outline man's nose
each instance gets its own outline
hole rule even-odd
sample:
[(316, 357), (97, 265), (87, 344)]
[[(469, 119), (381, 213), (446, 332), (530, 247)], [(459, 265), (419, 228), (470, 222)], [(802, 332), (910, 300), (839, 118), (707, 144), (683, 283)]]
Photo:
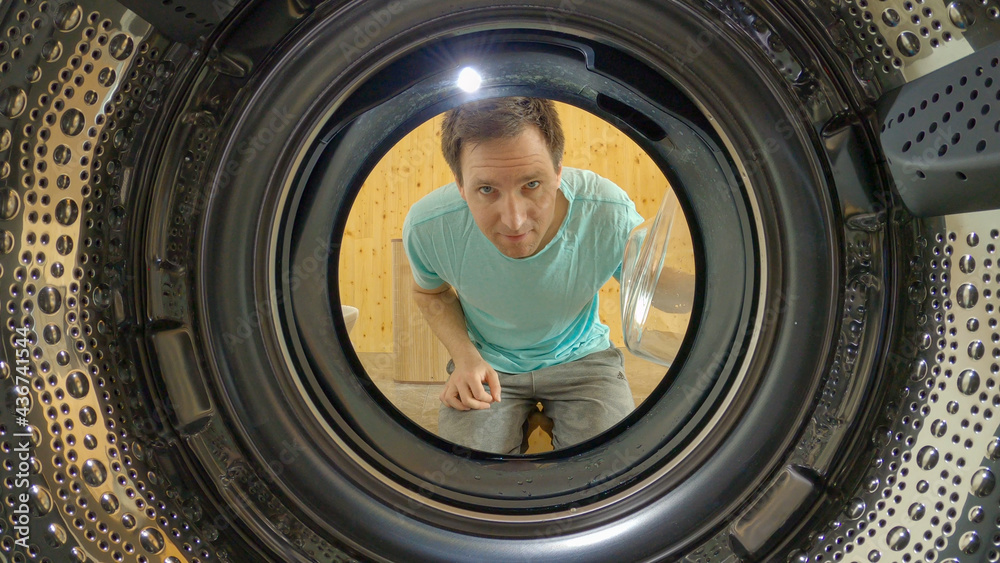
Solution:
[(505, 199), (501, 213), (501, 220), (504, 226), (513, 233), (519, 232), (525, 224), (527, 217), (527, 202), (517, 195), (513, 195)]

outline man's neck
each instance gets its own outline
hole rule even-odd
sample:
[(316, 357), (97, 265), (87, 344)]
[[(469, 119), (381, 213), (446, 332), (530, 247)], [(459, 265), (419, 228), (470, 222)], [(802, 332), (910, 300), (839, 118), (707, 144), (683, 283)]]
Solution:
[(556, 207), (553, 220), (548, 230), (540, 242), (538, 247), (538, 251), (545, 249), (558, 232), (566, 218), (568, 210), (569, 204), (568, 200), (563, 193), (561, 189), (558, 189), (556, 198), (555, 207)]

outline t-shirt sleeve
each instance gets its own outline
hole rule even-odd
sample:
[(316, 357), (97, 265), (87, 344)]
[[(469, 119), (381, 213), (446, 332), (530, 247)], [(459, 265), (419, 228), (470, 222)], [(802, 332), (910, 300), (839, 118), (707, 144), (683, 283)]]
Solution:
[(403, 247), (409, 262), (414, 280), (421, 287), (425, 289), (436, 289), (446, 282), (438, 276), (437, 268), (433, 264), (432, 255), (427, 252), (425, 246), (428, 242), (420, 236), (423, 229), (413, 227), (409, 214), (404, 221), (403, 230)]

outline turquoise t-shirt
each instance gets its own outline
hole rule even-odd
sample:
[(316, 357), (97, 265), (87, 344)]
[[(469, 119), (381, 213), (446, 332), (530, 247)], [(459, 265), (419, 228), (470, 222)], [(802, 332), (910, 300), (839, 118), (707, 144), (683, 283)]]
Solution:
[(569, 204), (564, 222), (552, 240), (533, 256), (517, 259), (504, 256), (478, 228), (455, 183), (438, 188), (412, 206), (403, 224), (403, 241), (415, 281), (423, 288), (434, 289), (446, 282), (456, 290), (462, 305), (469, 335), (483, 357), (497, 372), (522, 373), (573, 361), (610, 346), (609, 328), (599, 320), (598, 291), (612, 276), (619, 277), (625, 244), (632, 229), (643, 221), (627, 194), (614, 183), (589, 171), (563, 167), (561, 189)]

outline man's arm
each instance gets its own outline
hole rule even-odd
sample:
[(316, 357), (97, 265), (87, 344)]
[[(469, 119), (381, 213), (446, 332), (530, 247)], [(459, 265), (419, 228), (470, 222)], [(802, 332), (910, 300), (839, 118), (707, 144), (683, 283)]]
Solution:
[[(456, 292), (450, 285), (446, 284), (431, 290), (424, 289), (414, 282), (412, 294), (414, 299), (431, 329), (451, 354), (455, 369), (446, 384), (440, 398), (447, 406), (458, 410), (485, 409), (494, 401), (499, 402), (501, 389), (497, 373), (483, 358), (468, 336), (465, 317)], [(486, 393), (483, 383), (489, 384), (491, 393)]]
[(695, 285), (695, 276), (669, 267), (664, 267), (661, 271), (653, 298), (652, 306), (663, 312), (681, 314), (691, 312), (693, 302)]

